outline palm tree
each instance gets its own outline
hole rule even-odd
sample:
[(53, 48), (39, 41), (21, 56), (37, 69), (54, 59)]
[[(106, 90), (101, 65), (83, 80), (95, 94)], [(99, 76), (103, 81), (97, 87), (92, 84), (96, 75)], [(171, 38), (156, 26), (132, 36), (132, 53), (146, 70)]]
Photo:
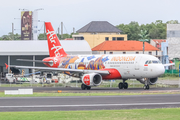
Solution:
[(149, 35), (147, 31), (148, 30), (142, 30), (141, 29), (140, 34), (137, 34), (142, 38), (138, 41), (142, 41), (143, 43), (143, 53), (144, 55), (144, 51), (145, 45), (144, 47), (144, 42), (149, 41), (149, 39), (147, 39)]

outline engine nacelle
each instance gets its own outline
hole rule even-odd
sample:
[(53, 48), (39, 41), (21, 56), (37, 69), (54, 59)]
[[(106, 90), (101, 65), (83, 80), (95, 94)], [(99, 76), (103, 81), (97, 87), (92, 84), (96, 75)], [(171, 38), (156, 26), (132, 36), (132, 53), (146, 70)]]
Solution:
[[(153, 85), (157, 82), (158, 78), (158, 77), (154, 78), (148, 78), (149, 84), (152, 85)], [(145, 79), (143, 78), (141, 79), (137, 79), (140, 83), (145, 84)]]
[(150, 85), (153, 85), (157, 82), (158, 78), (158, 77), (154, 78), (150, 78), (149, 81)]
[(100, 74), (96, 73), (92, 73), (88, 74), (84, 74), (82, 78), (82, 83), (83, 83), (88, 86), (97, 86), (101, 84), (102, 80), (102, 76)]

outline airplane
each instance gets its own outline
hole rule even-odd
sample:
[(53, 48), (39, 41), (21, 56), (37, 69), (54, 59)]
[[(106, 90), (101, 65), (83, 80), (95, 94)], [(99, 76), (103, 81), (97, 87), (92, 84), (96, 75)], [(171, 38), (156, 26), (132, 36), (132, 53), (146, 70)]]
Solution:
[(121, 80), (123, 81), (118, 84), (119, 89), (126, 89), (128, 88), (128, 84), (125, 80), (131, 79), (135, 79), (139, 81), (140, 83), (144, 84), (144, 89), (146, 90), (150, 88), (149, 85), (152, 85), (156, 83), (158, 79), (158, 77), (164, 74), (165, 70), (164, 66), (167, 66), (174, 65), (174, 63), (166, 64), (162, 64), (159, 59), (151, 55), (139, 54), (116, 54), (84, 55), (69, 55), (66, 53), (61, 45), (59, 40), (50, 22), (45, 22), (47, 38), (48, 45), (49, 51), (49, 55), (50, 57), (45, 58), (41, 61), (37, 60), (26, 60), (18, 59), (22, 61), (40, 62), (44, 63), (47, 67), (38, 67), (26, 66), (8, 65), (5, 63), (6, 67), (25, 68), (32, 69), (36, 69), (50, 71), (56, 71), (61, 72), (70, 76), (76, 77), (80, 78), (82, 82), (81, 87), (82, 90), (86, 90), (84, 89), (90, 90), (92, 86), (99, 86), (102, 82), (102, 80), (112, 80), (123, 79)]

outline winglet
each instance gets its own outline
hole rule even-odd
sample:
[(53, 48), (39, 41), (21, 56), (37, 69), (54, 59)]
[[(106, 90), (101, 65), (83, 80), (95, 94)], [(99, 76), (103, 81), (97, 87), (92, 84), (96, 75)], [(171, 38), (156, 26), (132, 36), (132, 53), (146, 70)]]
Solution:
[(9, 67), (5, 62), (6, 68), (7, 69)]

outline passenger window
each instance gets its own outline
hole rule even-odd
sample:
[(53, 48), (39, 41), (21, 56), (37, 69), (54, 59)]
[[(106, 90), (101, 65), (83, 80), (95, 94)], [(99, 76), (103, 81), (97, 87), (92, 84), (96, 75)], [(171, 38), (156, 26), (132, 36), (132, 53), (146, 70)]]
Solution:
[(148, 61), (146, 61), (145, 64), (148, 64)]

